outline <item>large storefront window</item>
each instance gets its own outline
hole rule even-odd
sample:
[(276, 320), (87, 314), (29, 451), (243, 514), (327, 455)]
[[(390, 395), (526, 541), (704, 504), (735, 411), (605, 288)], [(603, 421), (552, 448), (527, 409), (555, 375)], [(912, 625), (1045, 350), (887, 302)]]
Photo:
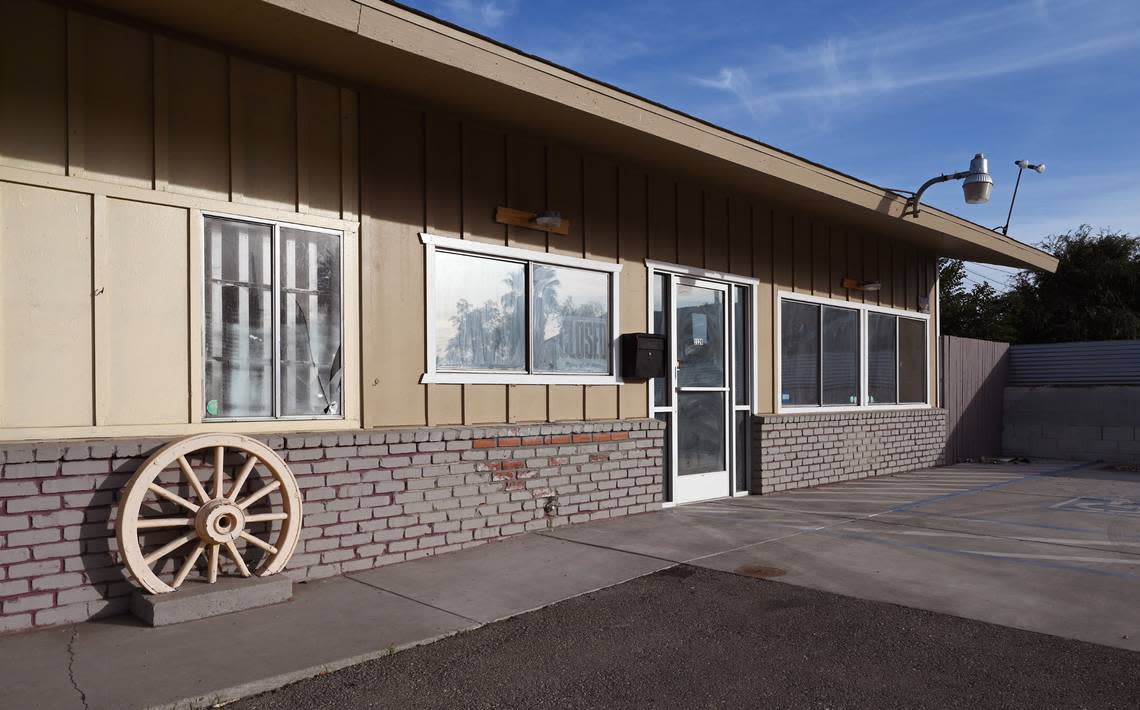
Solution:
[(208, 419), (241, 419), (341, 417), (342, 406), (342, 288), (341, 233), (296, 226), (209, 216), (204, 221), (205, 302), (204, 307), (204, 417)]
[(616, 279), (619, 266), (566, 257), (554, 257), (524, 250), (423, 235), (428, 251), (428, 327), (430, 344), (425, 382), (584, 382), (617, 381), (614, 360)]
[(780, 300), (780, 408), (831, 407), (856, 407), (868, 405), (915, 405), (928, 403), (927, 385), (928, 373), (927, 319), (916, 314), (912, 317), (868, 306), (788, 294)]

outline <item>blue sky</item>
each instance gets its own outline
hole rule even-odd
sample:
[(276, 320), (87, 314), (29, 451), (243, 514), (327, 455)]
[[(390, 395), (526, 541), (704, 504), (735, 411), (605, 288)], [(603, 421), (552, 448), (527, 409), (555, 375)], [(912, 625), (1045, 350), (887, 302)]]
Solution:
[[(835, 0), (766, 1), (756, 0), (633, 0), (626, 2), (507, 0), (413, 0), (409, 5), (604, 81), (884, 187), (914, 189), (930, 176), (966, 169), (975, 151), (987, 154), (997, 184), (988, 206), (965, 205), (958, 184), (934, 186), (924, 201), (990, 227), (1004, 223), (1020, 157), (1048, 165), (1045, 174), (1024, 174), (1010, 235), (1031, 244), (1084, 223), (1140, 233), (1140, 1), (1031, 0), (1020, 2), (923, 1), (902, 3), (863, 3)], [(1003, 288), (1010, 269), (970, 264), (971, 278)]]

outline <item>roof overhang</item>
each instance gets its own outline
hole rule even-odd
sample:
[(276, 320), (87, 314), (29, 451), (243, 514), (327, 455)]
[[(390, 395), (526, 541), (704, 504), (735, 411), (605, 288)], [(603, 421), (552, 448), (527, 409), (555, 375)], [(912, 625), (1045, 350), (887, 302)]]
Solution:
[(917, 217), (903, 217), (905, 199), (894, 193), (679, 112), (408, 9), (378, 0), (233, 0), (214, 2), (195, 0), (91, 0), (86, 4), (165, 27), (169, 30), (364, 85), (379, 87), (406, 98), (530, 133), (550, 137), (686, 178), (824, 215), (842, 223), (870, 230), (947, 257), (1055, 272), (1058, 261), (1051, 255), (957, 216), (924, 205)]

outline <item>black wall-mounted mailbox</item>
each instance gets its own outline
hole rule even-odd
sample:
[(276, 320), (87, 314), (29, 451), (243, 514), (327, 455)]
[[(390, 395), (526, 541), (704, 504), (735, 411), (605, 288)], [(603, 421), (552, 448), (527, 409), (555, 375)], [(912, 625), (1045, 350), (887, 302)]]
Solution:
[(666, 345), (665, 336), (645, 333), (630, 333), (621, 335), (620, 339), (621, 355), (621, 374), (623, 378), (641, 380), (666, 376)]

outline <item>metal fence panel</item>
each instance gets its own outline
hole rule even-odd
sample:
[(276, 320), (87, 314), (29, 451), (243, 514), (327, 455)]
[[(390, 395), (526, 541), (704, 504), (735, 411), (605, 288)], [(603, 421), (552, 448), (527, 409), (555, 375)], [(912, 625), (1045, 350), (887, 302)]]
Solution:
[(1124, 340), (1022, 345), (1013, 345), (1010, 350), (1011, 363), (1010, 386), (1062, 385), (1140, 385), (1140, 340)]

